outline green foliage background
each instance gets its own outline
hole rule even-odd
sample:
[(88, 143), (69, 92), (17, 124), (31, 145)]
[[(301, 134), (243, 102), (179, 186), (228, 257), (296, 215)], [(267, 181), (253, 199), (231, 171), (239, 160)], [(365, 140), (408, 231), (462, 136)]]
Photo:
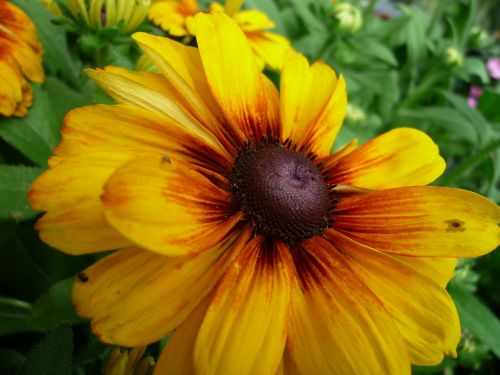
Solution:
[[(500, 84), (488, 76), (484, 61), (500, 54), (498, 23), (499, 6), (497, 1), (402, 1), (393, 9), (380, 7), (376, 1), (350, 1), (362, 12), (363, 22), (357, 33), (345, 28), (332, 14), (332, 3), (328, 0), (246, 0), (245, 7), (263, 9), (276, 23), (276, 31), (288, 37), (296, 48), (312, 60), (323, 59), (347, 78), (350, 111), (335, 148), (356, 137), (362, 142), (392, 128), (403, 125), (422, 129), (434, 139), (447, 163), (447, 170), (436, 184), (474, 190), (498, 202), (500, 198)], [(34, 85), (34, 104), (25, 118), (0, 118), (0, 374), (100, 374), (111, 349), (99, 343), (90, 331), (89, 324), (76, 316), (70, 301), (71, 282), (77, 273), (95, 260), (95, 255), (74, 257), (61, 253), (41, 243), (33, 227), (37, 213), (30, 208), (26, 198), (31, 183), (47, 166), (47, 160), (60, 139), (60, 129), (63, 117), (70, 109), (88, 104), (110, 102), (109, 98), (82, 73), (82, 67), (118, 65), (132, 69), (140, 53), (128, 36), (118, 36), (118, 29), (106, 29), (97, 34), (63, 17), (55, 17), (35, 0), (14, 0), (36, 23), (45, 51), (44, 62), (47, 78), (43, 85)], [(464, 330), (457, 359), (447, 358), (440, 366), (414, 369), (415, 374), (493, 374), (500, 365), (500, 323), (496, 316), (500, 311), (499, 283), (500, 255), (498, 251), (477, 260), (462, 260), (448, 289), (457, 305)], [(482, 86), (484, 90), (476, 109), (468, 106), (467, 97), (472, 84)], [(449, 47), (455, 49), (462, 58), (454, 62), (449, 59)], [(146, 21), (142, 29), (158, 34), (164, 34)], [(158, 355), (162, 342), (148, 347), (149, 354)], [(279, 81), (277, 73), (267, 72), (272, 79)]]

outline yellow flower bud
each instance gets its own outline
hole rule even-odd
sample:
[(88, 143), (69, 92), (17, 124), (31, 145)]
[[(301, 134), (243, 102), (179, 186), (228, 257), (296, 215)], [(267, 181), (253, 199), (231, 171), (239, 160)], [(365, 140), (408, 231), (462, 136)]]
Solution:
[(445, 62), (448, 66), (460, 66), (463, 62), (463, 57), (461, 53), (454, 47), (449, 47), (445, 50), (444, 54), (444, 58)]
[(366, 118), (366, 115), (364, 111), (359, 107), (353, 104), (348, 104), (347, 109), (347, 113), (346, 118), (349, 123), (356, 124), (363, 122)]
[(128, 34), (136, 30), (140, 25), (147, 15), (151, 4), (151, 0), (68, 0), (68, 4), (71, 12), (76, 19), (80, 19), (92, 29), (97, 30), (107, 27), (115, 27), (123, 20), (124, 24), (121, 34)]
[(108, 360), (105, 372), (105, 375), (147, 375), (151, 374), (155, 363), (152, 357), (148, 356), (142, 358), (145, 351), (146, 347), (137, 347), (130, 350), (123, 350), (116, 348), (111, 354)]
[(362, 15), (360, 9), (356, 7), (349, 3), (336, 3), (333, 8), (333, 14), (335, 18), (338, 22), (338, 26), (339, 30), (354, 34), (360, 29), (363, 23)]

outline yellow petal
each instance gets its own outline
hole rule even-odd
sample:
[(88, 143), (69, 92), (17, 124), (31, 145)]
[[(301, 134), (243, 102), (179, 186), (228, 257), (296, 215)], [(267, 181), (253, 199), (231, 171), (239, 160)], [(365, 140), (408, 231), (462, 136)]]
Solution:
[[(220, 125), (223, 120), (223, 114), (211, 92), (204, 73), (199, 53), (197, 48), (186, 46), (165, 37), (161, 37), (146, 33), (137, 33), (132, 36), (138, 43), (144, 52), (159, 69), (176, 90), (178, 98), (182, 98), (184, 107), (188, 109), (191, 114), (212, 133), (216, 135), (218, 139), (222, 140), (226, 149), (230, 150), (233, 145), (230, 139), (225, 139), (224, 132)], [(239, 134), (239, 138), (242, 139), (242, 134)]]
[(427, 185), (440, 176), (445, 171), (445, 161), (440, 157), (438, 148), (431, 138), (421, 131), (409, 128), (397, 128), (375, 138), (359, 147), (339, 160), (333, 166), (329, 166), (330, 172), (329, 182), (333, 184), (346, 184), (369, 189), (384, 189), (407, 186)]
[(458, 189), (431, 187), (404, 187), (341, 198), (334, 210), (332, 217), (335, 222), (332, 227), (359, 242), (375, 249), (397, 254), (413, 256), (467, 257), (482, 255), (495, 249), (500, 242), (500, 208), (488, 199), (474, 193)]
[(94, 70), (86, 69), (87, 74), (94, 80), (109, 94), (119, 103), (125, 103), (132, 104), (144, 109), (170, 117), (181, 125), (194, 132), (204, 138), (211, 141), (216, 146), (218, 142), (214, 135), (209, 132), (192, 116), (179, 99), (175, 89), (161, 74), (150, 72), (132, 72), (122, 68), (116, 67), (107, 67), (103, 70), (99, 69)]
[(460, 338), (460, 325), (458, 315), (454, 304), (444, 287), (437, 284), (429, 277), (433, 272), (432, 268), (420, 271), (392, 256), (361, 245), (332, 230), (327, 233), (330, 240), (343, 254), (348, 261), (349, 265), (356, 274), (377, 296), (382, 302), (395, 321), (407, 345), (412, 363), (420, 365), (435, 365), (441, 362), (444, 355), (456, 356), (456, 348)]
[(114, 249), (130, 245), (129, 241), (122, 236), (105, 221), (103, 208), (99, 198), (102, 193), (105, 182), (118, 167), (129, 159), (133, 154), (126, 152), (122, 153), (114, 152), (97, 152), (99, 153), (82, 154), (59, 160), (55, 166), (44, 173), (35, 180), (29, 194), (29, 199), (34, 209), (48, 212), (38, 220), (36, 227), (40, 232), (40, 236), (43, 241), (60, 250), (73, 254), (80, 254)]
[(248, 139), (260, 140), (262, 136), (268, 134), (278, 136), (280, 123), (278, 110), (277, 89), (272, 85), (264, 83), (264, 77), (258, 68), (252, 51), (245, 36), (235, 22), (222, 13), (204, 14), (200, 13), (195, 16), (197, 40), (204, 70), (213, 94), (218, 102), (231, 126), (241, 128)]
[(283, 65), (285, 53), (290, 49), (290, 42), (285, 38), (277, 34), (266, 32), (253, 32), (251, 33), (246, 33), (250, 45), (257, 58), (263, 60), (266, 66), (273, 70), (280, 70)]
[(108, 222), (122, 234), (138, 245), (165, 255), (176, 256), (200, 252), (215, 245), (228, 233), (241, 218), (241, 213), (232, 214), (229, 206), (231, 201), (230, 193), (216, 186), (206, 177), (190, 168), (190, 166), (177, 159), (164, 160), (160, 156), (131, 161), (116, 171), (106, 184), (102, 198)]
[(44, 74), (42, 63), (42, 58), (43, 50), (37, 36), (37, 32), (35, 26), (28, 16), (19, 8), (9, 1), (2, 1), (0, 4), (0, 12), (1, 16), (0, 23), (0, 52), (1, 50), (0, 60), (14, 59), (17, 64), (16, 70), (18, 67), (27, 79), (39, 83), (43, 82)]
[(237, 375), (268, 374), (274, 375), (280, 365), (285, 345), (288, 304), (291, 286), (292, 265), (287, 249), (265, 249), (262, 237), (258, 237), (247, 244), (226, 272), (219, 285), (199, 331), (195, 349), (195, 366), (197, 373)]
[(284, 137), (292, 139), (299, 147), (303, 145), (320, 156), (328, 155), (345, 116), (347, 105), (347, 98), (344, 77), (337, 78), (333, 70), (327, 65), (321, 62), (317, 62), (310, 67), (304, 56), (290, 50), (286, 55), (281, 77), (281, 99), (280, 108)]
[(418, 257), (395, 254), (391, 254), (392, 257), (397, 259), (411, 267), (419, 272), (424, 274), (431, 279), (438, 285), (444, 289), (448, 283), (455, 275), (455, 268), (457, 264), (457, 258), (429, 257)]
[(132, 152), (153, 152), (162, 155), (175, 156), (196, 165), (206, 168), (210, 168), (221, 173), (231, 169), (232, 159), (227, 153), (221, 154), (220, 150), (210, 145), (206, 138), (180, 125), (166, 116), (148, 111), (129, 104), (121, 104), (117, 105), (99, 105), (89, 106), (73, 110), (65, 117), (64, 126), (62, 130), (63, 140), (56, 149), (56, 155), (78, 155), (84, 153), (105, 151)]
[(233, 15), (233, 19), (237, 22), (240, 27), (245, 33), (249, 32), (262, 31), (267, 30), (274, 29), (276, 25), (265, 13), (255, 9), (251, 9), (238, 12)]
[(19, 72), (16, 71), (13, 66), (5, 61), (0, 60), (0, 71), (3, 73), (0, 77), (0, 115), (8, 116), (12, 116), (23, 99), (23, 90), (24, 79)]
[(249, 237), (250, 230), (246, 229), (229, 237), (209, 250), (194, 256), (182, 257), (169, 257), (137, 248), (132, 248), (118, 251), (99, 261), (84, 271), (86, 282), (78, 278), (74, 283), (72, 296), (78, 315), (91, 319), (92, 329), (103, 342), (124, 346), (141, 346), (159, 340), (182, 323), (208, 293), (213, 289), (229, 264), (239, 252)]
[(211, 300), (211, 295), (207, 296), (174, 332), (162, 352), (155, 367), (155, 374), (162, 375), (162, 374), (191, 375), (196, 374), (194, 367), (194, 349), (199, 330), (202, 323)]
[(351, 270), (343, 256), (326, 240), (319, 236), (302, 244), (294, 253), (297, 278), (291, 300), (287, 349), (300, 374), (410, 374), (410, 360), (401, 336), (393, 320), (380, 301), (357, 277)]

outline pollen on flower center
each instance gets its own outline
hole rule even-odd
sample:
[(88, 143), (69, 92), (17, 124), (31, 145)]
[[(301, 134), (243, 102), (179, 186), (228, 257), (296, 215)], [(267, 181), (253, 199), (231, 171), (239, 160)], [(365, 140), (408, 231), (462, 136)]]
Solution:
[(295, 243), (309, 238), (324, 231), (328, 226), (328, 220), (327, 215), (330, 208), (330, 201), (327, 187), (320, 171), (313, 161), (304, 155), (275, 142), (264, 141), (257, 146), (246, 145), (240, 151), (236, 157), (230, 179), (233, 196), (240, 208), (253, 223), (257, 233), (273, 238), (278, 238), (288, 243)]

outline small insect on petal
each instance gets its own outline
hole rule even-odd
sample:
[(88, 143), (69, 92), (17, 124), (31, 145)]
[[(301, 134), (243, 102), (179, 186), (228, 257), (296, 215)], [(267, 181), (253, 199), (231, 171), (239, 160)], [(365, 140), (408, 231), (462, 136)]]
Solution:
[(81, 273), (78, 273), (78, 279), (82, 282), (88, 282), (89, 278), (87, 274), (83, 272), (79, 272)]

